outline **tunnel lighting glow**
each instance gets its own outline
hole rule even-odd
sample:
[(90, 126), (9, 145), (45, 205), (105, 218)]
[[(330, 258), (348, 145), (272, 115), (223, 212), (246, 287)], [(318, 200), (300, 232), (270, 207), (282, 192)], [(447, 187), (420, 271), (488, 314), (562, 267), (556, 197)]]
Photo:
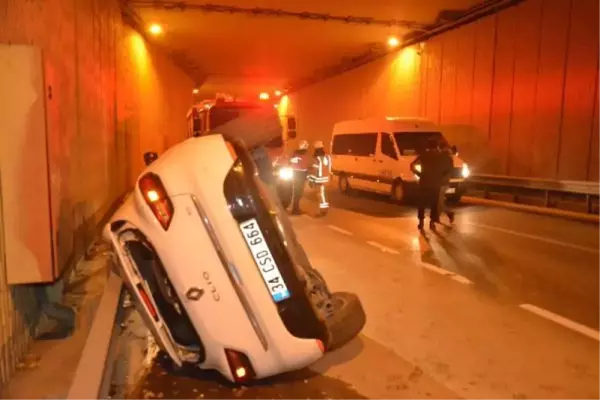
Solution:
[(400, 43), (400, 42), (398, 38), (394, 36), (390, 36), (387, 42), (389, 47), (390, 46), (392, 48), (398, 47)]
[(199, 94), (199, 90), (198, 88), (194, 88), (192, 92), (195, 96), (196, 95)]
[(260, 92), (259, 98), (262, 100), (268, 100), (270, 97), (268, 93), (264, 92), (262, 92), (261, 94)]
[(280, 90), (275, 90), (275, 96), (280, 97), (282, 95), (282, 91)]
[(156, 23), (154, 23), (150, 25), (148, 29), (148, 32), (155, 36), (157, 36), (163, 33), (163, 29), (162, 26)]

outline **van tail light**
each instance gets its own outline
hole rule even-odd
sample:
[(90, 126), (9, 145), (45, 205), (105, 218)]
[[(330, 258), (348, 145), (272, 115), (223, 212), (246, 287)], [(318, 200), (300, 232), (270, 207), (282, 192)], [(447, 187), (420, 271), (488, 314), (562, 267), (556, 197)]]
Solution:
[(137, 291), (138, 291), (143, 302), (146, 307), (154, 320), (157, 321), (159, 320), (157, 311), (156, 310), (151, 300), (141, 284), (139, 282), (136, 286)]
[(251, 381), (255, 378), (255, 373), (251, 364), (247, 356), (243, 353), (233, 350), (229, 349), (225, 349), (225, 352), (229, 366), (235, 382), (239, 383), (243, 383)]
[(147, 173), (140, 179), (138, 184), (143, 197), (164, 230), (168, 230), (174, 213), (174, 208), (158, 175), (151, 173)]

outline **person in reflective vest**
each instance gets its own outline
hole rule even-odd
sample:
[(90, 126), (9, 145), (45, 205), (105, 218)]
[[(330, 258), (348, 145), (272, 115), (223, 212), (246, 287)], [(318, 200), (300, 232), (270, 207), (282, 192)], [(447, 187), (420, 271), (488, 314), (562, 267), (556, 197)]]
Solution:
[(314, 145), (313, 163), (311, 167), (308, 179), (311, 184), (317, 187), (319, 199), (319, 207), (321, 214), (326, 213), (329, 207), (326, 194), (326, 186), (329, 182), (332, 164), (330, 155), (326, 154), (323, 143), (322, 141), (316, 141)]
[(306, 140), (302, 140), (299, 144), (298, 148), (295, 150), (290, 159), (290, 165), (294, 171), (293, 184), (292, 214), (300, 214), (301, 212), (299, 205), (304, 192), (304, 188), (307, 176), (309, 160), (307, 152), (308, 152), (309, 145)]

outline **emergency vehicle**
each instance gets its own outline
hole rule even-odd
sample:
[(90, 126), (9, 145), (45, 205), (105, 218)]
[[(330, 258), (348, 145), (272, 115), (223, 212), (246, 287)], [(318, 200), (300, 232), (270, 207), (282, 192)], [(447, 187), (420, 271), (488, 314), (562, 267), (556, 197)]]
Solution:
[[(245, 111), (272, 104), (275, 108), (275, 104), (265, 102), (241, 100), (236, 99), (231, 96), (218, 94), (216, 98), (203, 100), (191, 107), (187, 114), (188, 130), (188, 137), (199, 136), (210, 131), (214, 131), (216, 127), (235, 118), (243, 117)], [(296, 120), (294, 116), (288, 115), (279, 115), (282, 127), (282, 136), (270, 142), (266, 146), (270, 155), (273, 160), (281, 155), (285, 154), (285, 146), (288, 140), (296, 138)]]

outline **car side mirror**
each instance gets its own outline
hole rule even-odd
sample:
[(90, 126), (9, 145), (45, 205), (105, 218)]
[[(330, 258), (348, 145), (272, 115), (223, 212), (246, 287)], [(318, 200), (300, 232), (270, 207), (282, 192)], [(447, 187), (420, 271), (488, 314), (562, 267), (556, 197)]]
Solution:
[(451, 148), (452, 154), (456, 155), (457, 153), (458, 155), (458, 150), (456, 145), (453, 145)]
[(145, 152), (143, 158), (144, 156), (144, 161), (146, 166), (147, 166), (154, 162), (158, 157), (157, 153), (155, 152)]

